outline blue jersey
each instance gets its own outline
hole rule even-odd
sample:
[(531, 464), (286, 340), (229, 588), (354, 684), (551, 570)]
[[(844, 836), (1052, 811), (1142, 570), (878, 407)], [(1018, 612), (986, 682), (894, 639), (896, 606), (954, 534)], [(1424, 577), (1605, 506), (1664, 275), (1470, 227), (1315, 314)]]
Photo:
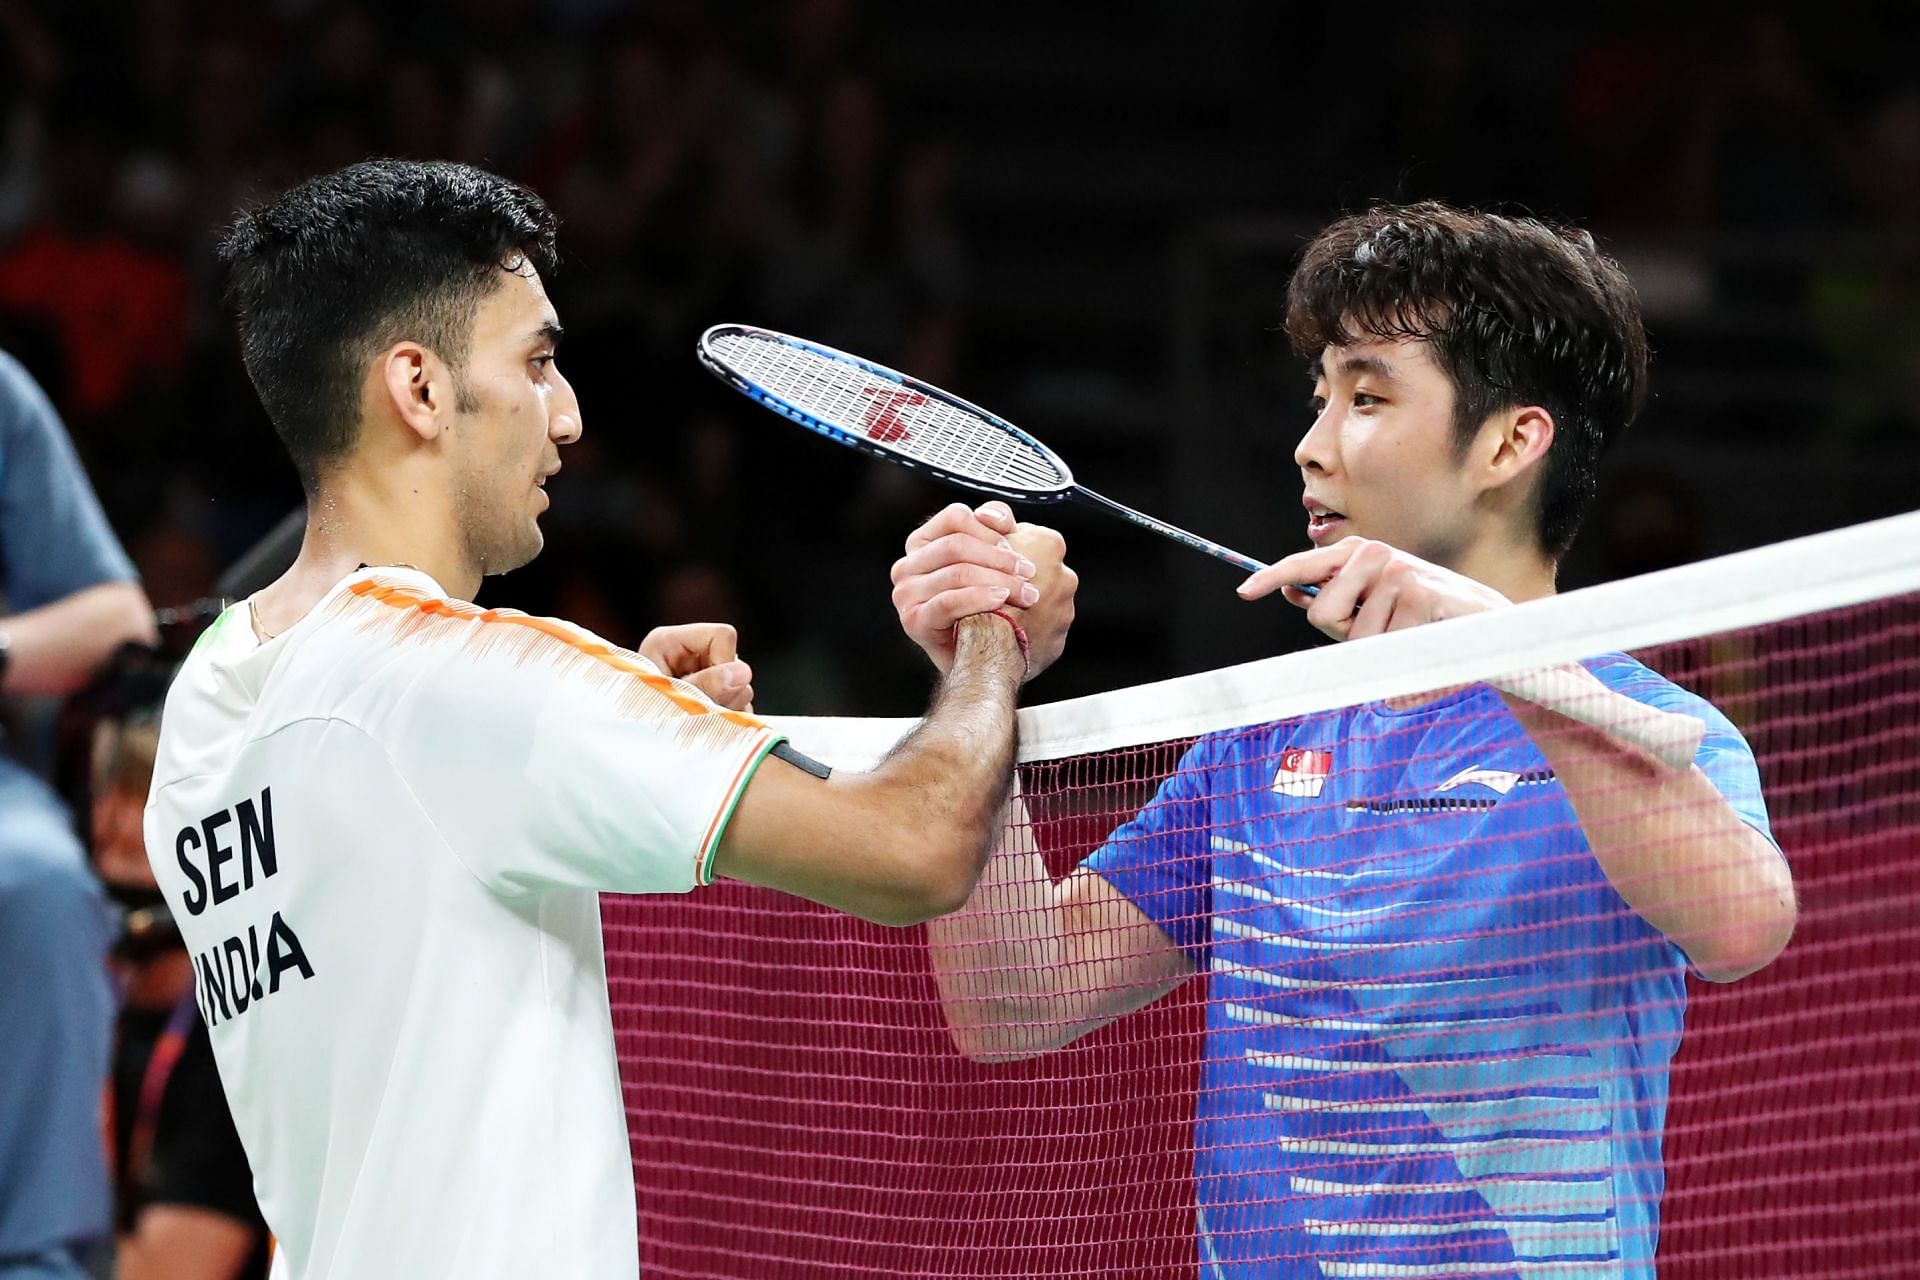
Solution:
[[(1624, 902), (1593, 858), (1567, 798), (1529, 737), (1491, 689), (1475, 686), (1407, 711), (1374, 704), (1209, 736), (1196, 744), (1154, 799), (1085, 864), (1152, 917), (1210, 979), (1206, 1047), (1195, 1134), (1202, 1276), (1652, 1276), (1663, 1175), (1661, 1148), (1669, 1063), (1682, 1031), (1685, 955)], [(1607, 686), (1644, 703), (1701, 717), (1709, 727), (1696, 762), (1745, 823), (1768, 831), (1754, 758), (1738, 731), (1712, 707), (1629, 658), (1615, 655), (1586, 664)]]

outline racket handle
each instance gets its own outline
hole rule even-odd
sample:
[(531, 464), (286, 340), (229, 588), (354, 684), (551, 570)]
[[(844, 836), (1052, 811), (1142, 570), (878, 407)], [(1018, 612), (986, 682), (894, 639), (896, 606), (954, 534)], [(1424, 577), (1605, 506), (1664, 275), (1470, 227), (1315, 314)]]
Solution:
[(1071, 497), (1120, 517), (1190, 548), (1212, 556), (1250, 574), (1266, 567), (1264, 563), (1205, 538), (1109, 499), (1083, 486), (1076, 485), (1068, 492)]

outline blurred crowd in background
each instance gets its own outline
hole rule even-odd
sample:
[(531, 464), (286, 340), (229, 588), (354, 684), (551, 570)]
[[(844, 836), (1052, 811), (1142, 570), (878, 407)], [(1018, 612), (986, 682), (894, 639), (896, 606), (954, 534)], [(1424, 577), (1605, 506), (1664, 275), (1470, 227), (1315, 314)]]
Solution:
[[(923, 704), (929, 673), (892, 622), (885, 573), (907, 531), (949, 496), (906, 474), (826, 447), (745, 404), (697, 371), (694, 338), (720, 320), (780, 327), (878, 359), (1000, 410), (1060, 447), (1083, 479), (1128, 502), (1274, 556), (1300, 528), (1292, 443), (1308, 422), (1277, 327), (1290, 253), (1330, 215), (1377, 200), (1435, 197), (1579, 222), (1620, 256), (1641, 290), (1656, 352), (1654, 401), (1567, 566), (1570, 583), (1592, 582), (1915, 506), (1920, 477), (1920, 79), (1869, 7), (1614, 4), (1575, 15), (1508, 3), (1311, 12), (1262, 0), (1154, 0), (1120, 9), (988, 0), (958, 8), (819, 0), (425, 0), (402, 7), (321, 0), (0, 0), (0, 342), (50, 393), (153, 605), (172, 610), (212, 596), (219, 575), (301, 502), (299, 488), (238, 360), (213, 248), (235, 210), (309, 176), (370, 155), (469, 160), (530, 184), (560, 215), (562, 268), (549, 283), (569, 335), (560, 361), (582, 396), (586, 431), (552, 484), (545, 556), (483, 589), (483, 601), (562, 615), (628, 645), (658, 623), (734, 621), (765, 711), (908, 715)], [(177, 948), (128, 929), (115, 972), (123, 1014), (113, 1066), (121, 1230), (171, 1193), (216, 1210), (230, 1262), (194, 1275), (259, 1275), (263, 1237), (232, 1128), (195, 1122), (136, 1187), (165, 1106), (215, 1117), (219, 1090), (203, 1041), (182, 1045), (192, 976)], [(1230, 596), (1231, 577), (1125, 527), (1060, 515), (1082, 583), (1074, 643), (1037, 695), (1063, 697), (1304, 643), (1309, 629), (1267, 633)], [(116, 682), (71, 771), (98, 868), (135, 925), (155, 901), (138, 830), (164, 663)], [(122, 1275), (186, 1275), (170, 1263), (135, 1264), (122, 1248)]]
[[(1913, 231), (1920, 208), (1920, 81), (1861, 6), (1804, 14), (1784, 8), (1629, 5), (1558, 19), (1499, 3), (1456, 12), (1386, 5), (1364, 23), (1249, 0), (1131, 6), (1129, 16), (988, 1), (960, 12), (839, 0), (431, 0), (398, 8), (317, 0), (0, 0), (0, 340), (50, 389), (156, 606), (186, 603), (299, 500), (299, 489), (240, 369), (211, 248), (235, 209), (303, 177), (370, 155), (467, 159), (529, 183), (561, 215), (563, 267), (551, 287), (570, 335), (561, 362), (581, 392), (587, 431), (554, 484), (546, 556), (487, 589), (486, 601), (563, 614), (630, 645), (653, 624), (716, 617), (738, 621), (768, 710), (910, 714), (924, 695), (925, 675), (887, 621), (885, 567), (907, 530), (946, 496), (755, 417), (697, 371), (690, 349), (704, 325), (736, 319), (787, 329), (880, 359), (996, 407), (1034, 404), (1049, 366), (1094, 370), (1111, 399), (1166, 397), (1167, 247), (1191, 226), (1232, 214), (1297, 217), (1303, 229), (1369, 199), (1431, 196), (1528, 208), (1626, 238), (1728, 235), (1762, 247), (1720, 265), (1723, 305), (1785, 308), (1811, 319), (1795, 341), (1844, 399), (1720, 431), (1904, 444), (1920, 434), (1920, 324)], [(1593, 577), (1759, 539), (1702, 528), (1683, 495), (1711, 477), (1653, 476), (1589, 538)], [(1779, 265), (1764, 243), (1810, 235), (1867, 238), (1871, 268), (1823, 276)], [(1167, 675), (1153, 635), (1112, 639), (1086, 628), (1074, 643), (1104, 682)], [(1651, 298), (1660, 380), (1686, 377), (1688, 352), (1666, 348)], [(1146, 485), (1174, 440), (1130, 445)], [(1070, 435), (1083, 476), (1099, 468), (1100, 435)], [(1829, 525), (1849, 522), (1846, 494), (1821, 494)], [(1273, 476), (1276, 505), (1292, 507), (1295, 477)]]

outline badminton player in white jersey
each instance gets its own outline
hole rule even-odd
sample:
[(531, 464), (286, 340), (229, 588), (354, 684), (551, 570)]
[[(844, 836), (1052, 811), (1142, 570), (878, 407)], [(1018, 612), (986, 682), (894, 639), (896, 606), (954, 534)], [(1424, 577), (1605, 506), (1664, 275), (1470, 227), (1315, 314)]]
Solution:
[[(1618, 653), (1586, 663), (1595, 698), (1623, 697), (1700, 717), (1708, 731), (1691, 769), (1670, 771), (1630, 746), (1482, 686), (1203, 737), (1150, 803), (1066, 879), (1052, 885), (1036, 852), (1010, 847), (995, 858), (966, 908), (929, 929), (947, 1016), (963, 1049), (985, 1059), (1017, 1058), (1063, 1045), (1209, 971), (1207, 1040), (1196, 1119), (1197, 1246), (1203, 1276), (1652, 1276), (1668, 1063), (1679, 1038), (1686, 966), (1722, 982), (1765, 966), (1786, 942), (1796, 918), (1789, 872), (1770, 838), (1751, 751), (1713, 707)], [(1582, 233), (1426, 204), (1376, 209), (1335, 222), (1308, 246), (1287, 294), (1287, 332), (1312, 365), (1311, 424), (1295, 451), (1312, 549), (1282, 559), (1241, 586), (1248, 600), (1278, 591), (1343, 642), (1549, 595), (1606, 447), (1634, 417), (1644, 396), (1646, 345), (1630, 285)], [(993, 504), (976, 514), (945, 512), (915, 534), (893, 577), (903, 622), (940, 661), (940, 634), (962, 605), (942, 591), (960, 564), (972, 585), (1008, 581), (990, 562), (1010, 514)]]
[(311, 180), (240, 220), (224, 246), (247, 369), (309, 492), (309, 529), (288, 574), (219, 618), (187, 661), (168, 698), (144, 834), (157, 877), (195, 960), (198, 999), (286, 1280), (633, 1278), (638, 1270), (634, 1189), (611, 1026), (596, 890), (684, 893), (723, 875), (789, 891), (879, 922), (915, 922), (962, 903), (989, 850), (1010, 780), (1016, 688), (1059, 654), (1072, 610), (1073, 580), (1047, 530), (1012, 530), (995, 565), (1013, 576), (967, 594), (969, 618), (947, 636), (957, 653), (922, 726), (871, 774), (823, 776), (746, 710), (751, 689), (727, 628), (669, 629), (630, 653), (566, 623), (466, 604), (484, 576), (521, 566), (540, 550), (545, 481), (581, 428), (581, 408), (554, 360), (561, 327), (539, 276), (552, 257), (553, 218), (532, 192), (468, 166), (374, 161)]

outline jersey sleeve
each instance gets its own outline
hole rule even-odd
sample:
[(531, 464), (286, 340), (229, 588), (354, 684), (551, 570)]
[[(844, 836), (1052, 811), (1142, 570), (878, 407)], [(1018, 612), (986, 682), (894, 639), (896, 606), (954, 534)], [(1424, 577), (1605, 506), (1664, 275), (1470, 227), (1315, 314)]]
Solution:
[(718, 707), (691, 685), (661, 675), (646, 659), (567, 623), (435, 599), (377, 580), (358, 583), (342, 596), (343, 621), (362, 630), (370, 676), (358, 693), (355, 718), (381, 745), (456, 857), (489, 888), (507, 895), (564, 887), (620, 892), (682, 892), (711, 881), (712, 860), (731, 814), (760, 761), (782, 737), (754, 717)]
[(1200, 969), (1206, 967), (1211, 913), (1211, 849), (1206, 783), (1212, 756), (1205, 739), (1190, 750), (1148, 803), (1083, 862), (1083, 867), (1104, 879), (1158, 925)]
[(1628, 696), (1660, 710), (1694, 716), (1705, 723), (1705, 734), (1693, 760), (1738, 817), (1779, 847), (1771, 831), (1762, 791), (1759, 771), (1751, 748), (1736, 726), (1710, 702), (1661, 678), (1643, 679), (1620, 690)]
[(1772, 833), (1762, 793), (1758, 767), (1750, 747), (1738, 730), (1719, 711), (1708, 708), (1713, 713), (1707, 719), (1707, 731), (1694, 761), (1738, 817), (1779, 847)]

